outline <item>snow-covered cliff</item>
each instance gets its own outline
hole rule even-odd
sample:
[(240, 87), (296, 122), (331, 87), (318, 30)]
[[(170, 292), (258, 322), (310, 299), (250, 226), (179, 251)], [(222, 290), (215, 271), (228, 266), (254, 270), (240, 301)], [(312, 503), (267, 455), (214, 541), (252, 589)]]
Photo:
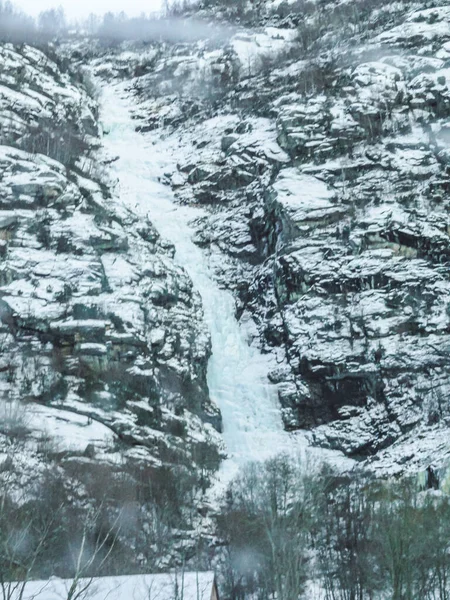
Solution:
[[(137, 533), (123, 532), (125, 548), (132, 544), (134, 557), (127, 566), (145, 564), (155, 555), (164, 565), (165, 553), (150, 546), (147, 530), (138, 523), (168, 522), (169, 517), (155, 516), (155, 504), (166, 507), (168, 494), (181, 528), (188, 528), (201, 500), (192, 501), (184, 515), (185, 495), (192, 497), (207, 485), (208, 477), (219, 467), (221, 416), (209, 397), (205, 373), (210, 353), (210, 335), (204, 323), (200, 297), (186, 273), (173, 261), (174, 247), (158, 233), (149, 219), (133, 211), (114, 191), (113, 167), (99, 155), (98, 103), (87, 95), (82, 78), (63, 70), (44, 53), (27, 46), (4, 45), (0, 47), (0, 118), (2, 124), (0, 154), (0, 387), (1, 391), (0, 444), (1, 479), (9, 496), (29, 499), (49, 474), (66, 488), (59, 501), (79, 506), (107, 503), (112, 514), (123, 504), (114, 496), (125, 492)], [(113, 480), (123, 492), (113, 492)]]
[[(194, 557), (198, 539), (212, 541), (210, 496), (204, 496), (223, 458), (222, 483), (247, 461), (307, 448), (340, 465), (356, 461), (381, 475), (447, 467), (449, 455), (449, 224), (450, 8), (415, 2), (235, 2), (204, 1), (188, 11), (200, 34), (190, 41), (108, 44), (74, 39), (46, 53), (27, 46), (0, 45), (0, 300), (1, 478), (11, 493), (36, 495), (36, 480), (56, 476), (74, 507), (106, 503), (112, 519), (118, 506), (126, 504), (126, 527), (120, 541), (133, 557), (129, 569)], [(88, 73), (92, 73), (104, 96), (99, 101)]]
[[(254, 318), (260, 347), (279, 363), (268, 375), (278, 390), (287, 430), (308, 429), (312, 443), (344, 452), (385, 471), (421, 470), (434, 461), (445, 465), (449, 452), (445, 442), (448, 417), (448, 247), (448, 157), (447, 136), (449, 109), (448, 71), (449, 7), (425, 7), (424, 3), (315, 3), (249, 4), (239, 13), (226, 3), (204, 2), (194, 17), (231, 19), (238, 30), (225, 43), (209, 39), (190, 44), (154, 45), (152, 54), (137, 47), (128, 52), (129, 82), (136, 92), (136, 126), (154, 137), (177, 166), (161, 170), (161, 177), (171, 186), (182, 204), (201, 205), (207, 213), (196, 221), (195, 242), (209, 254), (219, 282), (236, 294), (238, 319)], [(118, 74), (113, 62), (102, 57), (95, 66), (99, 73)]]

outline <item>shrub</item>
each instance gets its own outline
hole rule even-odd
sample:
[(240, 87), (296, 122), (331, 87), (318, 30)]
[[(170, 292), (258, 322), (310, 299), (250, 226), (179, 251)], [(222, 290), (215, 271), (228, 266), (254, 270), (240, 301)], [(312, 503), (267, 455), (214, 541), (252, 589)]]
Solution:
[(29, 421), (27, 417), (26, 405), (18, 401), (11, 401), (3, 399), (0, 402), (0, 432), (9, 437), (22, 439), (26, 437), (29, 431), (28, 427)]

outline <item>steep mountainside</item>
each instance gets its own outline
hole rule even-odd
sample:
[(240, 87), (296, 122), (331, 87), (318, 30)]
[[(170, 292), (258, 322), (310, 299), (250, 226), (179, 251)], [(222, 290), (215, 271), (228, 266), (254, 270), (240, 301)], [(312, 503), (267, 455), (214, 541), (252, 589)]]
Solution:
[[(82, 535), (83, 510), (106, 508), (106, 528), (126, 511), (127, 526), (121, 528), (122, 551), (131, 555), (125, 563), (118, 558), (119, 571), (152, 564), (165, 564), (171, 528), (182, 529), (187, 540), (200, 500), (193, 499), (219, 464), (220, 413), (210, 402), (205, 372), (210, 352), (210, 336), (204, 324), (200, 298), (185, 272), (173, 262), (174, 248), (162, 238), (150, 222), (141, 219), (110, 194), (109, 172), (112, 168), (94, 158), (98, 145), (97, 102), (87, 95), (82, 77), (68, 72), (42, 52), (27, 46), (0, 45), (0, 301), (0, 388), (2, 393), (0, 436), (0, 477), (4, 491), (13, 499), (55, 502), (73, 507), (77, 535)], [(59, 562), (59, 575), (69, 567), (62, 547)], [(70, 537), (70, 518), (61, 525)], [(57, 496), (51, 494), (55, 486), (60, 486)], [(65, 537), (59, 533), (61, 548)]]
[(123, 53), (94, 60), (94, 71), (106, 78), (129, 76), (137, 97), (136, 126), (173, 156), (178, 168), (167, 167), (160, 175), (175, 191), (180, 203), (205, 206), (209, 215), (196, 221), (196, 242), (209, 254), (219, 282), (235, 292), (238, 318), (253, 316), (261, 349), (276, 356), (278, 363), (269, 376), (278, 388), (286, 429), (308, 429), (313, 444), (340, 450), (384, 472), (423, 469), (431, 463), (444, 465), (448, 457), (449, 327), (449, 223), (448, 214), (449, 166), (448, 133), (450, 110), (450, 8), (423, 2), (373, 3), (357, 0), (350, 2), (201, 3), (190, 17), (232, 21), (238, 32), (227, 41), (128, 46)]
[[(215, 539), (210, 481), (227, 453), (218, 482), (223, 484), (245, 462), (313, 445), (319, 454), (346, 465), (356, 462), (381, 475), (427, 471), (433, 488), (444, 481), (450, 455), (450, 366), (449, 205), (450, 177), (450, 7), (431, 2), (205, 0), (186, 10), (183, 41), (115, 42), (74, 39), (46, 51), (0, 43), (0, 494), (12, 512), (55, 514), (53, 554), (40, 557), (27, 575), (44, 577), (69, 573), (68, 547), (88, 529), (94, 547), (102, 531), (116, 535), (108, 573), (156, 569), (191, 560), (209, 568)], [(104, 88), (102, 118), (95, 86)]]

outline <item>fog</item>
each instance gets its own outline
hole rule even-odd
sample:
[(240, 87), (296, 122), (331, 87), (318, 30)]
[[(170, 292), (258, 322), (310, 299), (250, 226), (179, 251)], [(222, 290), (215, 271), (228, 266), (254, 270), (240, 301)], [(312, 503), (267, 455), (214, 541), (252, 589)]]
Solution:
[[(180, 42), (190, 42), (207, 39), (212, 39), (223, 42), (230, 38), (235, 30), (230, 26), (215, 25), (191, 18), (184, 18), (175, 16), (163, 17), (162, 12), (142, 14), (137, 18), (124, 13), (116, 13), (108, 12), (93, 18), (79, 18), (78, 27), (80, 31), (102, 38), (107, 42), (118, 42), (129, 40)], [(36, 18), (27, 15), (18, 7), (13, 9), (8, 2), (0, 1), (0, 41), (40, 43), (50, 40), (52, 37), (64, 35), (68, 25), (72, 26), (62, 10), (48, 10), (43, 12)]]
[(64, 8), (66, 14), (69, 19), (79, 19), (87, 17), (90, 13), (103, 14), (107, 12), (122, 12), (124, 9), (129, 16), (138, 16), (143, 12), (147, 13), (160, 10), (161, 6), (161, 0), (67, 0), (18, 0), (14, 3), (19, 8), (31, 15), (36, 16), (42, 11), (61, 6)]
[(152, 19), (134, 18), (122, 20), (120, 18), (104, 20), (97, 32), (99, 37), (108, 38), (120, 41), (129, 40), (161, 41), (176, 42), (191, 42), (204, 39), (211, 39), (224, 41), (232, 36), (234, 29), (230, 26), (221, 26), (209, 24), (200, 20), (172, 17), (168, 18)]

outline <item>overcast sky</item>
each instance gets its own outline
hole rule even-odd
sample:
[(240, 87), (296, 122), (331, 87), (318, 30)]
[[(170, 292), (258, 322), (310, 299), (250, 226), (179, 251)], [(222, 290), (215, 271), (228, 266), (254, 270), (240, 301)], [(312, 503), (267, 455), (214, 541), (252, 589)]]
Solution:
[(29, 14), (38, 15), (41, 11), (61, 5), (65, 9), (66, 15), (70, 18), (77, 18), (84, 17), (93, 12), (99, 14), (103, 14), (109, 11), (118, 12), (124, 10), (129, 16), (138, 15), (143, 12), (152, 12), (159, 9), (161, 5), (161, 0), (15, 0), (14, 4)]

